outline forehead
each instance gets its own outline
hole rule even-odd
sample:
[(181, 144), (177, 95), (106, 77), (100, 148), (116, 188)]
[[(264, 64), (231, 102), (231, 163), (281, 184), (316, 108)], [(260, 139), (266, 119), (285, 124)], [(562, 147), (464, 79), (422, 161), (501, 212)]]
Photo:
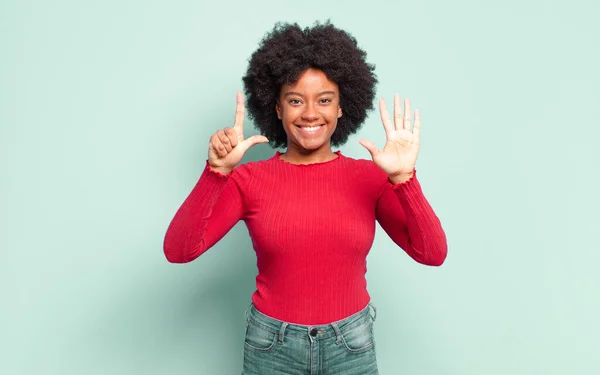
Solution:
[(284, 84), (281, 90), (283, 94), (287, 91), (301, 91), (305, 92), (320, 91), (332, 91), (337, 92), (338, 86), (335, 82), (331, 81), (323, 71), (311, 68), (301, 73), (297, 81), (291, 84)]

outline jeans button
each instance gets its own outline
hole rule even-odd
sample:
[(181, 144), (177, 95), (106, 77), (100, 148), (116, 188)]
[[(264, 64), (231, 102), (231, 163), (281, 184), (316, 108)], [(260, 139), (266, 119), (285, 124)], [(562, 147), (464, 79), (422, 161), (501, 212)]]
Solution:
[(314, 337), (316, 336), (318, 332), (316, 328), (313, 328), (312, 330), (311, 328), (310, 335)]

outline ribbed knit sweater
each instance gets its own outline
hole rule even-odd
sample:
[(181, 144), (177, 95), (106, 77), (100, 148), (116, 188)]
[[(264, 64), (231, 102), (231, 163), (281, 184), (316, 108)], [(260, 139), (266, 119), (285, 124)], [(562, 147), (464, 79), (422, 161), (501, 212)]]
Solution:
[(340, 320), (364, 308), (371, 301), (366, 286), (366, 258), (373, 243), (377, 221), (394, 242), (418, 263), (435, 266), (443, 264), (447, 251), (446, 237), (439, 220), (423, 194), (415, 172), (409, 181), (393, 185), (385, 173), (371, 161), (347, 157), (336, 151), (338, 157), (330, 161), (308, 164), (292, 164), (281, 159), (279, 152), (267, 160), (240, 164), (227, 176), (214, 171), (207, 164), (200, 178), (171, 221), (164, 239), (164, 250), (167, 260), (174, 263), (190, 262), (211, 248), (240, 220), (244, 221), (248, 229), (257, 258), (256, 290), (251, 297), (255, 307), (266, 315), (286, 322), (307, 325), (325, 324)]

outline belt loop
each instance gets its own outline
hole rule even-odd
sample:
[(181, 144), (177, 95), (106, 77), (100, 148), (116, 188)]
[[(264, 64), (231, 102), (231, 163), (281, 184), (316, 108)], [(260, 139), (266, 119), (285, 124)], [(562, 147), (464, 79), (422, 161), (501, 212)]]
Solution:
[(285, 330), (289, 323), (283, 322), (280, 329), (278, 337), (278, 340), (279, 344), (283, 344), (284, 340), (284, 336)]
[(333, 322), (335, 323), (331, 323), (331, 325), (333, 328), (336, 334), (337, 339), (336, 341), (336, 345), (338, 345), (341, 343), (342, 339), (342, 334), (337, 324), (337, 323)]
[(372, 317), (374, 322), (376, 320), (377, 314), (377, 310), (375, 306), (371, 303), (369, 303), (369, 306), (373, 309), (374, 315)]

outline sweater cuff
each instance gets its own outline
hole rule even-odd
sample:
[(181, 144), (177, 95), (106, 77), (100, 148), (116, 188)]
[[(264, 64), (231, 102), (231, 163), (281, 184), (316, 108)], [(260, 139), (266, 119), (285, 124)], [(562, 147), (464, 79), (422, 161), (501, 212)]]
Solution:
[(229, 180), (231, 174), (225, 175), (211, 169), (207, 161), (204, 169), (193, 190), (198, 190), (198, 189), (209, 196), (217, 197), (222, 189), (226, 184)]
[(224, 178), (228, 178), (232, 175), (230, 174), (228, 174), (226, 175), (214, 170), (211, 168), (209, 163), (207, 159), (206, 161), (205, 168), (205, 172), (210, 175), (211, 175), (212, 173), (213, 177)]
[(394, 189), (397, 189), (403, 186), (403, 185), (407, 185), (414, 184), (416, 177), (417, 172), (416, 169), (413, 169), (413, 173), (411, 177), (407, 180), (403, 182), (395, 184), (388, 178), (388, 180), (392, 185)]
[(410, 179), (401, 183), (395, 184), (391, 183), (392, 185), (392, 189), (400, 196), (406, 199), (411, 200), (411, 198), (423, 195), (422, 189), (419, 181), (417, 177), (417, 170), (413, 170), (413, 174)]

